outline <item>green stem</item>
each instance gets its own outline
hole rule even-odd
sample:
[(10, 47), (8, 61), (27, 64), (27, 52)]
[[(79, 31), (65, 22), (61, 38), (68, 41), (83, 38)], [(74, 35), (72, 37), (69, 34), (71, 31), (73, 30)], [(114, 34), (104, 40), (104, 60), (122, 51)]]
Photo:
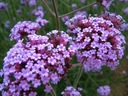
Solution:
[(67, 77), (66, 75), (66, 78), (65, 78), (68, 85), (71, 85), (71, 83)]
[(78, 74), (74, 82), (74, 87), (76, 88), (80, 78), (82, 76), (83, 70), (83, 65), (81, 63), (81, 66), (80, 66)]
[(55, 14), (50, 8), (44, 0), (41, 0), (46, 7), (53, 16), (55, 16)]
[(56, 0), (52, 0), (52, 2), (54, 10), (56, 17), (57, 30), (60, 30), (60, 21), (59, 18), (60, 20), (59, 15), (57, 9), (57, 7), (55, 1)]
[(73, 11), (70, 12), (60, 16), (58, 17), (61, 18), (68, 15), (72, 14), (80, 10), (84, 9), (93, 5), (97, 3), (98, 2), (94, 2), (90, 4), (82, 7)]

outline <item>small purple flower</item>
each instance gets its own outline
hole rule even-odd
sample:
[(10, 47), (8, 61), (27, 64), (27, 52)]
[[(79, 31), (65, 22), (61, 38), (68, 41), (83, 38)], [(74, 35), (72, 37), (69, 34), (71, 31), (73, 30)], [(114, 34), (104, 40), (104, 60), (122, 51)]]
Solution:
[(48, 85), (47, 86), (46, 84), (45, 89), (44, 91), (47, 93), (49, 93), (52, 89), (52, 87)]
[(31, 92), (31, 94), (30, 92), (28, 96), (37, 96), (37, 93), (35, 92)]
[(87, 15), (87, 12), (85, 11), (77, 11), (74, 15), (74, 16), (81, 15)]
[(107, 85), (103, 86), (101, 86), (97, 89), (97, 93), (101, 96), (109, 96), (111, 90), (109, 86)]
[(29, 6), (32, 6), (30, 7), (35, 6), (36, 6), (36, 2), (38, 1), (35, 0), (29, 0)]
[(44, 26), (47, 25), (48, 22), (50, 22), (45, 19), (39, 18), (37, 18), (36, 21), (42, 28)]
[(7, 8), (7, 3), (1, 2), (0, 3), (0, 10), (6, 10)]
[(44, 16), (44, 14), (42, 6), (38, 6), (37, 8), (32, 11), (32, 14), (36, 16), (36, 18), (43, 18)]
[(77, 4), (74, 3), (71, 5), (72, 9), (76, 9), (77, 8)]
[(62, 16), (62, 21), (65, 22), (69, 20), (69, 16), (64, 16), (63, 18)]
[(20, 3), (23, 4), (27, 4), (27, 0), (20, 0)]
[(80, 0), (81, 3), (86, 3), (86, 0)]
[(128, 7), (124, 9), (124, 13), (128, 15)]
[(96, 0), (101, 3), (101, 5), (105, 7), (107, 9), (109, 9), (110, 5), (111, 5), (113, 0)]
[(5, 27), (7, 30), (10, 26), (10, 21), (6, 21), (4, 27), (5, 25)]

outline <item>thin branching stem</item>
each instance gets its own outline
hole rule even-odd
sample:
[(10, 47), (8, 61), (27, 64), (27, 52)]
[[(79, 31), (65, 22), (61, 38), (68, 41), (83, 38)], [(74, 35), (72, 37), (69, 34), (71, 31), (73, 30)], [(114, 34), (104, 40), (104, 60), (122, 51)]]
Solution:
[(57, 29), (58, 30), (60, 30), (60, 21), (59, 18), (60, 20), (57, 8), (55, 1), (56, 0), (52, 0), (52, 2), (54, 10), (56, 17)]
[(70, 12), (60, 16), (58, 17), (61, 18), (68, 15), (72, 14), (78, 11), (86, 8), (92, 6), (98, 2), (94, 2), (90, 4), (77, 9)]
[(48, 83), (52, 88), (50, 94), (53, 96), (57, 96), (56, 93), (50, 83)]
[(53, 91), (53, 87), (51, 91), (52, 92), (50, 92), (52, 96), (57, 96), (54, 90)]
[(56, 96), (56, 94), (54, 90), (52, 89), (50, 93), (51, 93), (52, 96)]
[(41, 0), (48, 10), (54, 17), (55, 15), (55, 14), (50, 8), (45, 1), (46, 0)]

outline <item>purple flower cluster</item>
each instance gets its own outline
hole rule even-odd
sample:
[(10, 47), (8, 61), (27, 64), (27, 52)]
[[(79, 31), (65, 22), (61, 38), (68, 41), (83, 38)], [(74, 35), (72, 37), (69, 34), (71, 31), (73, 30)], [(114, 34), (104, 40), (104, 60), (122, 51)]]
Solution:
[(38, 8), (34, 9), (32, 12), (32, 14), (36, 16), (36, 18), (43, 18), (44, 16), (44, 14), (42, 6), (38, 6)]
[(39, 6), (39, 7), (33, 10), (32, 13), (32, 14), (36, 16), (36, 22), (42, 27), (46, 25), (47, 25), (47, 24), (49, 21), (45, 19), (43, 19), (44, 15), (44, 14), (42, 6)]
[(31, 34), (36, 34), (39, 29), (40, 29), (40, 25), (37, 23), (29, 21), (22, 21), (24, 22), (19, 22), (11, 29), (11, 33), (10, 36), (11, 40), (17, 40), (17, 42), (20, 38), (21, 40), (23, 36)]
[(107, 9), (109, 9), (110, 5), (111, 5), (113, 0), (96, 0), (101, 3), (101, 5), (105, 7)]
[(19, 40), (7, 53), (7, 55), (4, 59), (3, 71), (2, 69), (1, 74), (2, 75), (4, 76), (3, 82), (0, 86), (1, 86), (0, 89), (2, 92), (2, 96), (18, 96), (22, 95), (27, 96), (36, 96), (37, 94), (38, 93), (34, 92), (34, 89), (42, 85), (46, 86), (45, 87), (45, 92), (50, 92), (52, 88), (50, 84), (50, 83), (54, 84), (58, 84), (58, 83), (64, 76), (68, 71), (68, 70), (71, 66), (69, 63), (69, 62), (72, 58), (75, 52), (75, 48), (71, 44), (69, 47), (67, 46), (70, 41), (72, 38), (64, 32), (62, 31), (58, 32), (57, 30), (53, 30), (53, 31), (48, 33), (47, 36), (35, 35), (37, 34), (28, 35), (28, 40), (25, 45), (23, 42), (23, 40)]
[(20, 0), (20, 3), (23, 4), (28, 4), (30, 7), (35, 6), (36, 6), (36, 4), (37, 0)]
[(69, 87), (66, 87), (65, 92), (64, 90), (61, 94), (64, 96), (83, 96), (79, 93), (83, 90), (80, 88), (78, 88), (78, 92), (74, 87), (71, 86), (67, 86)]
[(107, 85), (103, 86), (101, 86), (97, 89), (97, 93), (101, 96), (108, 96), (109, 95), (111, 90), (109, 86)]
[(107, 20), (102, 17), (89, 17), (78, 15), (77, 15), (65, 23), (68, 27), (68, 32), (74, 35), (74, 44), (78, 50), (76, 53), (78, 60), (78, 62), (82, 63), (84, 66), (85, 71), (94, 71), (92, 72), (98, 71), (100, 70), (102, 66), (106, 65), (112, 69), (113, 70), (117, 67), (119, 63), (119, 59), (121, 59), (123, 55), (125, 40), (124, 36), (122, 35), (118, 27), (120, 26), (115, 26), (113, 22), (110, 20), (109, 19)]
[(4, 10), (7, 9), (7, 3), (1, 2), (0, 3), (0, 10)]

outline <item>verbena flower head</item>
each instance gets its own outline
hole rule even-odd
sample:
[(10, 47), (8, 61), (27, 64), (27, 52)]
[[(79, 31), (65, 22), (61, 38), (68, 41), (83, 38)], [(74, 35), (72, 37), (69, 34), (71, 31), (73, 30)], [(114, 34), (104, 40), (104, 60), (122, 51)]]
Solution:
[(38, 6), (37, 8), (32, 11), (32, 14), (36, 16), (36, 18), (43, 18), (44, 16), (43, 7), (42, 6)]
[(18, 94), (26, 96), (36, 96), (37, 93), (33, 91), (40, 86), (43, 85), (45, 86), (45, 92), (50, 92), (52, 88), (49, 84), (49, 83), (56, 84), (61, 80), (68, 71), (68, 70), (71, 66), (69, 62), (72, 58), (75, 52), (75, 48), (72, 45), (68, 46), (67, 46), (69, 42), (72, 38), (67, 34), (64, 32), (63, 31), (59, 32), (56, 30), (55, 30), (51, 32), (46, 36), (37, 35), (35, 34), (26, 36), (28, 37), (28, 41), (24, 45), (23, 40), (19, 40), (7, 53), (7, 55), (4, 59), (3, 71), (2, 69), (1, 74), (2, 75), (4, 76), (3, 82), (0, 89), (2, 92), (2, 94), (8, 94), (3, 96), (18, 96), (14, 94)]
[(107, 85), (103, 86), (101, 86), (97, 89), (97, 93), (101, 96), (109, 96), (111, 90), (109, 86)]
[(74, 87), (70, 86), (67, 86), (69, 87), (66, 87), (64, 91), (60, 94), (62, 94), (62, 96), (83, 96), (79, 93), (82, 91), (82, 88), (78, 88), (78, 89), (77, 91)]
[(85, 71), (99, 71), (102, 67), (102, 66), (106, 65), (110, 67), (113, 70), (118, 66), (119, 62), (119, 61), (122, 57), (124, 53), (123, 54), (124, 49), (125, 39), (120, 30), (119, 26), (117, 26), (110, 20), (105, 19), (102, 17), (91, 17), (93, 16), (88, 17), (79, 15), (77, 15), (65, 23), (68, 27), (69, 28), (68, 31), (69, 33), (73, 34), (74, 44), (78, 50), (76, 54), (78, 59), (78, 62), (82, 63), (84, 66)]
[(36, 6), (36, 2), (38, 1), (35, 0), (29, 0), (29, 6), (32, 6), (30, 7), (35, 6)]
[(26, 35), (33, 34), (38, 33), (36, 32), (40, 29), (40, 25), (37, 23), (29, 21), (22, 21), (24, 22), (18, 22), (11, 30), (11, 32), (10, 36), (11, 40), (15, 40), (19, 41), (17, 40), (22, 39), (22, 37)]
[(96, 0), (101, 3), (101, 5), (107, 9), (109, 9), (110, 5), (111, 5), (113, 0)]
[(1, 2), (0, 3), (0, 10), (6, 10), (7, 8), (7, 3)]
[(4, 25), (4, 26), (7, 30), (10, 26), (10, 21), (6, 21)]

